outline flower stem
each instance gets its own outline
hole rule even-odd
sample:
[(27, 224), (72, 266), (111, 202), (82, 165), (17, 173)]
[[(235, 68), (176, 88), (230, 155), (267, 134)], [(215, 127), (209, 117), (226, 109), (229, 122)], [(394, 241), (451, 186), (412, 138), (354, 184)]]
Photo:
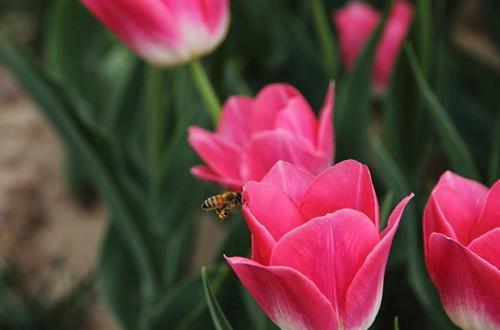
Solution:
[(150, 66), (147, 75), (147, 100), (149, 127), (148, 133), (149, 135), (149, 151), (151, 171), (151, 176), (154, 178), (158, 172), (159, 163), (161, 158), (161, 154), (165, 127), (164, 113), (165, 107), (164, 97), (166, 91), (163, 90), (162, 77), (162, 71), (159, 67)]
[(322, 49), (324, 59), (324, 63), (329, 74), (332, 79), (336, 79), (337, 69), (336, 49), (333, 36), (331, 32), (330, 25), (326, 11), (326, 8), (324, 7), (323, 0), (308, 0), (311, 6), (311, 10), (314, 18), (315, 23), (315, 27)]
[(219, 100), (204, 68), (202, 64), (199, 60), (195, 60), (191, 62), (190, 66), (193, 78), (202, 97), (205, 103), (207, 109), (215, 127), (217, 125), (220, 115), (220, 110), (221, 106)]

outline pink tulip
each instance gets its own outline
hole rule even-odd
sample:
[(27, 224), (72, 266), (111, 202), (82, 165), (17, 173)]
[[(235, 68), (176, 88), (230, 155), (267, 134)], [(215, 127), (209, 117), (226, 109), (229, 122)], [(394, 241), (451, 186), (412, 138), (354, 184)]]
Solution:
[(229, 7), (228, 0), (91, 0), (81, 0), (86, 7), (104, 24), (135, 52), (146, 60), (157, 65), (168, 66), (186, 62), (209, 52), (215, 48), (225, 37), (229, 21)]
[(334, 90), (333, 85), (329, 88), (324, 106), (318, 120), (305, 98), (294, 88), (285, 84), (272, 84), (261, 90), (255, 98), (236, 96), (230, 98), (223, 107), (221, 118), (215, 134), (198, 127), (190, 127), (189, 132), (189, 142), (206, 164), (192, 168), (192, 174), (203, 180), (214, 182), (234, 190), (240, 190), (244, 183), (251, 180), (261, 180), (277, 161), (282, 160), (292, 163), (312, 174), (318, 174), (332, 164), (334, 152), (333, 119)]
[[(334, 13), (333, 20), (337, 30), (341, 54), (345, 67), (349, 69), (354, 65), (381, 19), (381, 14), (368, 4), (358, 1), (354, 1)], [(385, 90), (390, 80), (393, 68), (403, 42), (410, 28), (413, 16), (413, 10), (411, 4), (405, 0), (397, 0), (392, 9), (389, 18), (382, 35), (375, 55), (373, 77), (374, 87), (376, 91), (381, 91)]]
[(375, 318), (381, 303), (384, 273), (389, 251), (403, 211), (411, 196), (404, 199), (396, 208), (391, 215), (386, 229), (379, 234), (379, 207), (369, 170), (366, 166), (351, 159), (337, 164), (315, 177), (298, 167), (285, 162), (278, 162), (260, 182), (247, 182), (243, 189), (243, 212), (252, 235), (252, 258), (232, 257), (227, 259), (240, 280), (261, 307), (274, 322), (283, 329), (345, 330), (350, 329), (367, 329)]
[(424, 211), (424, 247), (427, 267), (431, 278), (438, 290), (445, 309), (452, 321), (464, 329), (479, 330), (500, 329), (500, 179), (490, 189), (477, 182), (459, 176), (451, 172), (445, 172), (431, 194)]

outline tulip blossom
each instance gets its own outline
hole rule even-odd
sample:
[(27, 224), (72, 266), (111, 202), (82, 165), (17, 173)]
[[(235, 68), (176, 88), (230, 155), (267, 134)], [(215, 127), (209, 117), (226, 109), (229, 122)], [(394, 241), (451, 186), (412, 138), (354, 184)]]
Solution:
[(186, 62), (209, 52), (222, 42), (227, 32), (229, 20), (229, 4), (227, 0), (93, 0), (82, 0), (83, 4), (105, 25), (136, 53), (147, 61), (157, 65), (168, 66)]
[(190, 127), (189, 132), (189, 143), (206, 164), (192, 168), (192, 174), (203, 180), (214, 182), (231, 189), (239, 191), (246, 181), (262, 179), (277, 161), (283, 160), (294, 164), (311, 174), (318, 174), (332, 164), (334, 152), (333, 115), (334, 93), (333, 85), (329, 88), (323, 108), (318, 120), (304, 97), (294, 87), (284, 84), (272, 84), (261, 90), (255, 98), (236, 96), (230, 98), (223, 107), (221, 117), (215, 133), (210, 132), (198, 127)]
[[(368, 4), (358, 1), (353, 1), (334, 13), (333, 20), (337, 30), (341, 54), (344, 66), (349, 69), (354, 65), (381, 19), (380, 13)], [(376, 91), (384, 91), (390, 81), (392, 71), (403, 42), (410, 28), (413, 16), (413, 10), (411, 4), (405, 0), (397, 0), (392, 9), (377, 48), (374, 61), (373, 82)]]
[(445, 309), (452, 321), (464, 329), (477, 330), (500, 329), (500, 181), (496, 182), (490, 189), (477, 182), (459, 176), (451, 172), (445, 172), (431, 194), (424, 211), (424, 245), (427, 268), (431, 278), (438, 290)]
[(329, 168), (316, 177), (296, 166), (285, 162), (278, 162), (260, 182), (251, 181), (245, 184), (243, 190), (243, 212), (252, 236), (252, 258), (231, 257), (227, 260), (243, 284), (267, 315), (282, 329), (300, 329), (329, 330), (366, 329), (373, 323), (381, 302), (385, 268), (393, 238), (398, 227), (402, 213), (411, 196), (404, 199), (395, 209), (389, 219), (387, 228), (379, 233), (379, 207), (369, 170), (366, 166), (349, 159)]

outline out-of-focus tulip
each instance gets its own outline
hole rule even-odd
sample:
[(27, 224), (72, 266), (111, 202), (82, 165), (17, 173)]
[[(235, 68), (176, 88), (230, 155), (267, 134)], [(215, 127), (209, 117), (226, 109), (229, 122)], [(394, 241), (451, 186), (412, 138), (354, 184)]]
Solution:
[(240, 190), (246, 181), (262, 179), (277, 161), (282, 160), (292, 163), (312, 174), (318, 174), (332, 164), (334, 152), (334, 137), (332, 120), (334, 99), (334, 85), (329, 88), (324, 106), (318, 120), (305, 98), (294, 88), (285, 84), (274, 84), (266, 87), (254, 98), (238, 96), (231, 97), (224, 105), (220, 121), (215, 134), (198, 127), (190, 127), (189, 132), (189, 142), (206, 164), (192, 168), (192, 174), (203, 180), (211, 181), (234, 190)]
[(229, 21), (229, 5), (228, 0), (94, 0), (81, 0), (86, 7), (104, 24), (135, 52), (146, 60), (156, 65), (169, 66), (189, 61), (213, 50), (225, 37)]
[[(374, 31), (381, 18), (379, 12), (369, 5), (359, 1), (354, 1), (334, 13), (333, 18), (334, 23), (338, 32), (338, 36), (343, 63), (346, 68), (350, 68), (354, 65)], [(385, 90), (391, 78), (392, 71), (404, 40), (411, 25), (413, 14), (413, 9), (410, 3), (405, 0), (397, 0), (392, 9), (375, 54), (373, 77), (373, 82), (375, 90), (381, 92)]]
[(234, 271), (259, 305), (276, 324), (284, 329), (367, 329), (374, 320), (381, 303), (385, 268), (393, 238), (398, 226), (403, 211), (411, 196), (404, 199), (395, 209), (391, 215), (386, 229), (379, 234), (379, 208), (369, 170), (366, 166), (349, 159), (331, 167), (316, 177), (297, 167), (285, 162), (278, 162), (260, 182), (247, 182), (243, 189), (243, 213), (252, 234), (252, 258), (235, 257), (227, 258)]
[(500, 329), (500, 181), (496, 182), (490, 189), (477, 182), (459, 176), (447, 171), (441, 178), (431, 194), (424, 211), (424, 244), (426, 263), (431, 278), (438, 290), (445, 309), (452, 321), (464, 329), (477, 330)]

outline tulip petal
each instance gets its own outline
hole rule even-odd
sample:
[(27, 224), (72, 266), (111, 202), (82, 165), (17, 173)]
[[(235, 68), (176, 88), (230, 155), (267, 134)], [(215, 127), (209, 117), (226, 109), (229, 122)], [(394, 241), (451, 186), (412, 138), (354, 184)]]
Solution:
[(292, 164), (280, 160), (275, 164), (262, 180), (261, 182), (273, 185), (279, 188), (283, 191), (298, 205), (309, 185), (313, 180), (314, 178), (311, 174)]
[(311, 281), (295, 270), (285, 267), (266, 267), (245, 258), (235, 257), (226, 259), (245, 287), (251, 294), (258, 304), (273, 321), (282, 329), (299, 330), (313, 329), (318, 330), (332, 330), (339, 329), (336, 320), (336, 314), (330, 303)]
[(369, 170), (365, 165), (353, 160), (347, 160), (337, 164), (320, 174), (311, 184), (309, 188), (304, 195), (304, 199), (299, 206), (306, 218), (312, 218), (324, 215), (343, 208), (351, 208), (365, 213), (375, 224), (378, 229), (379, 223), (379, 211), (378, 202), (372, 182)]
[(325, 154), (328, 164), (332, 164), (333, 162), (335, 151), (335, 139), (333, 123), (333, 118), (335, 95), (335, 84), (331, 83), (328, 89), (325, 101), (322, 109), (320, 115), (318, 132), (317, 139), (317, 148)]
[(281, 130), (267, 131), (255, 135), (252, 139), (247, 149), (242, 157), (241, 176), (244, 180), (248, 181), (253, 180), (260, 181), (271, 168), (280, 160), (286, 161), (298, 166), (308, 171), (313, 174), (317, 174), (327, 167), (325, 155), (312, 149), (309, 143), (299, 136), (292, 135), (289, 131)]
[(436, 186), (447, 185), (455, 189), (457, 194), (460, 194), (463, 198), (467, 199), (480, 211), (483, 205), (488, 193), (488, 188), (476, 181), (464, 178), (450, 171), (446, 171), (440, 178)]
[(488, 232), (472, 241), (468, 248), (475, 253), (495, 267), (500, 270), (500, 227)]
[(200, 166), (195, 166), (191, 168), (191, 174), (201, 180), (211, 182), (217, 183), (226, 188), (230, 190), (237, 191), (241, 191), (243, 183), (242, 181), (220, 176), (218, 175), (209, 168), (203, 165), (198, 165)]
[(271, 129), (273, 128), (276, 119), (279, 113), (285, 108), (286, 108), (290, 99), (301, 95), (295, 88), (287, 84), (270, 84), (261, 90), (255, 98), (252, 110), (252, 115), (250, 118), (254, 132), (258, 132)]
[(228, 99), (228, 100), (223, 107), (220, 120), (217, 129), (217, 134), (234, 143), (243, 148), (248, 144), (252, 132), (250, 124), (248, 119), (251, 114), (251, 109), (254, 101), (251, 98), (238, 96), (235, 96)]
[(282, 236), (291, 230), (303, 224), (305, 220), (297, 206), (285, 192), (275, 186), (265, 183), (259, 183), (251, 181), (244, 185), (243, 192), (243, 197), (245, 205), (251, 212), (257, 221), (261, 223), (269, 232), (275, 240), (279, 240)]
[(474, 230), (474, 238), (492, 229), (500, 226), (500, 179), (492, 186), (488, 194), (482, 211), (478, 221)]
[(211, 170), (220, 176), (236, 180), (240, 179), (239, 170), (240, 154), (238, 148), (234, 145), (214, 134), (198, 127), (189, 127), (188, 140), (190, 144)]
[(315, 116), (308, 102), (301, 96), (296, 96), (289, 100), (287, 105), (276, 117), (274, 128), (277, 129), (283, 129), (303, 137), (307, 143), (311, 143), (311, 147), (315, 147), (314, 143), (316, 140), (316, 133), (318, 128), (318, 124)]
[(276, 241), (269, 231), (253, 214), (247, 205), (243, 205), (242, 210), (243, 214), (252, 236), (252, 260), (253, 260), (263, 265), (268, 265), (271, 255), (273, 249), (276, 243)]
[(380, 307), (382, 295), (385, 269), (390, 250), (395, 233), (399, 225), (405, 207), (413, 196), (412, 194), (401, 201), (396, 207), (389, 218), (388, 225), (382, 234), (382, 238), (379, 242), (367, 257), (352, 281), (347, 291), (345, 303), (345, 323), (346, 329), (367, 329), (373, 322)]
[(500, 270), (484, 260), (455, 240), (438, 233), (432, 233), (429, 242), (429, 262), (433, 263), (434, 272), (432, 279), (438, 290), (445, 309), (453, 322), (465, 329), (500, 329)]
[(298, 271), (314, 282), (319, 289), (337, 310), (343, 315), (345, 294), (353, 278), (363, 263), (367, 255), (379, 241), (378, 231), (372, 221), (363, 213), (350, 209), (344, 209), (312, 220), (285, 235), (282, 239), (278, 241), (272, 253), (270, 265), (275, 266), (288, 266)]

